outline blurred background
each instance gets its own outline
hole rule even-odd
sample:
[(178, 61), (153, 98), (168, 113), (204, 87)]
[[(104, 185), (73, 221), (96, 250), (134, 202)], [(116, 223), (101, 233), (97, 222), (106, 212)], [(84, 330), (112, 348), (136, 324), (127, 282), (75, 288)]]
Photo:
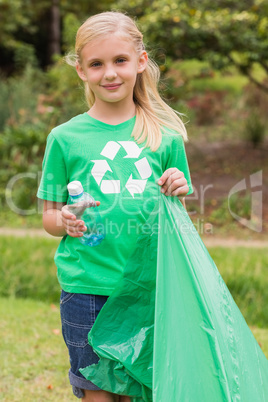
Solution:
[[(78, 114), (87, 111), (82, 85), (73, 68), (64, 63), (63, 56), (74, 48), (76, 30), (87, 17), (102, 11), (115, 10), (126, 12), (135, 19), (144, 35), (145, 48), (161, 69), (160, 92), (167, 102), (184, 116), (189, 138), (186, 148), (195, 193), (186, 200), (188, 212), (198, 232), (204, 241), (238, 305), (266, 354), (268, 356), (268, 275), (268, 258), (266, 249), (268, 244), (268, 207), (267, 203), (268, 185), (267, 173), (268, 159), (268, 6), (267, 0), (122, 0), (116, 1), (68, 0), (0, 0), (0, 260), (1, 330), (8, 336), (1, 352), (4, 369), (0, 384), (0, 398), (6, 401), (73, 400), (65, 378), (66, 368), (58, 351), (66, 353), (60, 337), (57, 303), (60, 291), (58, 286), (53, 258), (59, 239), (45, 238), (42, 229), (42, 206), (37, 202), (36, 195), (47, 136), (52, 128)], [(31, 362), (25, 369), (25, 349)], [(20, 397), (11, 391), (12, 386), (20, 390)], [(16, 362), (12, 360), (16, 350)]]

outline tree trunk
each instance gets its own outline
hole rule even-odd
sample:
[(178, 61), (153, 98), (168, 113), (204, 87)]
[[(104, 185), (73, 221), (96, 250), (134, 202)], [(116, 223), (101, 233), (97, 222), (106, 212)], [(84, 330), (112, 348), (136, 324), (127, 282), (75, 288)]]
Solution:
[(53, 62), (53, 56), (61, 53), (61, 41), (60, 18), (60, 13), (59, 0), (51, 0), (52, 3), (50, 9), (49, 13), (48, 28), (48, 52), (47, 56), (48, 58), (48, 64), (54, 63)]

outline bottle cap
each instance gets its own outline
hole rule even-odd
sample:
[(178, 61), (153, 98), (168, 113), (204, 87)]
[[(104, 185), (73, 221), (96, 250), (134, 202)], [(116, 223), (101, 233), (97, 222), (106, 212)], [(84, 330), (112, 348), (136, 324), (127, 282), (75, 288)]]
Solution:
[(67, 186), (68, 191), (71, 197), (72, 196), (77, 196), (83, 193), (83, 187), (80, 181), (71, 181)]

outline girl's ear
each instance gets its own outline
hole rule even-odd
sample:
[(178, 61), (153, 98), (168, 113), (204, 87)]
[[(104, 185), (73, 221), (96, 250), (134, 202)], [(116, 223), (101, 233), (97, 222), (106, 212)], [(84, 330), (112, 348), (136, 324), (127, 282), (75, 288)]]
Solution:
[(145, 70), (145, 69), (147, 65), (148, 59), (148, 55), (146, 51), (143, 51), (140, 56), (138, 62), (138, 71), (136, 72), (141, 73)]
[(87, 81), (87, 78), (84, 72), (82, 67), (79, 62), (76, 62), (76, 67), (75, 65), (77, 73), (81, 80), (86, 81)]

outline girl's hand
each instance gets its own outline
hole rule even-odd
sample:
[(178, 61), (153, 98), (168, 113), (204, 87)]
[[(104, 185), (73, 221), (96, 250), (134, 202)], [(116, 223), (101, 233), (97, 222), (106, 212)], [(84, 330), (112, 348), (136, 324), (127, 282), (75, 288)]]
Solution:
[(167, 196), (172, 196), (185, 197), (189, 190), (188, 186), (187, 181), (184, 176), (184, 173), (176, 168), (168, 168), (163, 174), (158, 181), (158, 184), (162, 186), (161, 192), (165, 194)]
[[(79, 219), (77, 219), (75, 215), (68, 209), (68, 205), (66, 205), (62, 207), (61, 212), (61, 219), (64, 229), (69, 236), (74, 237), (81, 237), (83, 236), (83, 232), (87, 230), (87, 229), (83, 220)], [(96, 205), (99, 206), (101, 202), (97, 201), (96, 200)]]

